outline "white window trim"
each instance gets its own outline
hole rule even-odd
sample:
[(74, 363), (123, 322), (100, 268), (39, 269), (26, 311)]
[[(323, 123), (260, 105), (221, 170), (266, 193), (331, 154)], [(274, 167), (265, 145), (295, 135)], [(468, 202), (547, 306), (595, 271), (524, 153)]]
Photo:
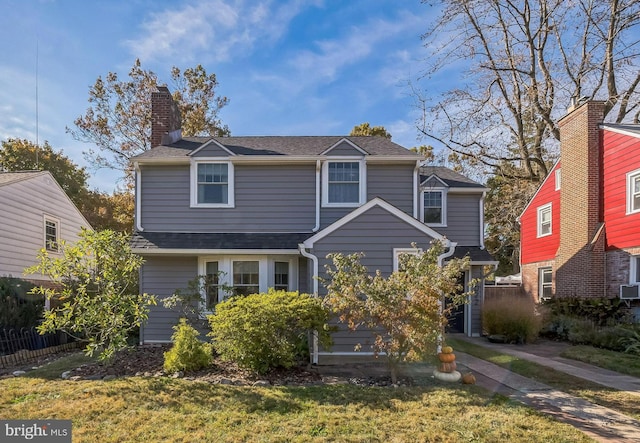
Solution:
[(557, 191), (561, 189), (561, 169), (557, 169), (555, 172), (555, 190)]
[[(275, 262), (289, 262), (289, 291), (298, 291), (298, 262), (297, 257), (282, 257), (262, 255), (209, 255), (199, 257), (198, 262), (198, 275), (206, 275), (206, 262), (217, 261), (220, 274), (219, 283), (220, 286), (233, 286), (233, 262), (240, 261), (259, 261), (259, 292), (267, 292), (269, 288), (274, 287), (275, 281)], [(212, 312), (206, 310), (206, 294), (202, 292), (201, 309), (204, 315)], [(218, 303), (224, 300), (224, 297), (229, 295), (221, 287), (218, 294)]]
[(629, 278), (629, 284), (634, 285), (640, 285), (640, 281), (635, 281), (635, 277), (637, 273), (638, 261), (640, 261), (640, 255), (631, 255), (630, 257)]
[(545, 300), (551, 298), (549, 297), (544, 297), (543, 294), (544, 284), (542, 276), (545, 271), (550, 271), (551, 273), (551, 281), (550, 285), (552, 292), (553, 290), (553, 271), (551, 267), (542, 267), (538, 268), (538, 299), (541, 300)]
[[(552, 203), (547, 203), (547, 204), (537, 207), (537, 238), (539, 238), (547, 236), (552, 235), (553, 231), (552, 224), (553, 226), (553, 220)], [(543, 211), (549, 209), (550, 218), (549, 223), (550, 225), (548, 233), (542, 233), (542, 220), (541, 215)]]
[(640, 212), (640, 208), (633, 210), (633, 182), (635, 178), (640, 177), (640, 169), (626, 173), (626, 213), (627, 215), (636, 213)]
[[(44, 214), (43, 217), (43, 247), (47, 252), (54, 253), (59, 253), (60, 231), (61, 227), (59, 218)], [(56, 227), (56, 244), (57, 246), (55, 250), (47, 248), (47, 242), (46, 227), (47, 222), (55, 223)]]
[(399, 260), (400, 256), (404, 254), (408, 254), (417, 255), (423, 252), (422, 248), (393, 248), (393, 271), (396, 272), (399, 270)]
[[(431, 227), (447, 227), (447, 204), (448, 188), (423, 188), (420, 193), (420, 221)], [(424, 197), (426, 192), (440, 192), (441, 194), (442, 210), (441, 223), (424, 223)]]
[[(366, 161), (361, 157), (335, 157), (323, 162), (322, 167), (322, 207), (330, 207), (343, 208), (358, 207), (364, 204), (366, 200), (366, 184), (367, 180), (366, 173)], [(353, 162), (359, 164), (359, 202), (339, 203), (333, 203), (328, 201), (329, 191), (329, 177), (328, 179), (329, 164), (334, 163), (342, 163), (345, 162)]]
[[(234, 169), (234, 164), (226, 158), (199, 158), (197, 159), (192, 159), (190, 167), (190, 208), (235, 208)], [(198, 203), (198, 163), (209, 164), (224, 164), (228, 165), (228, 196), (227, 203)]]

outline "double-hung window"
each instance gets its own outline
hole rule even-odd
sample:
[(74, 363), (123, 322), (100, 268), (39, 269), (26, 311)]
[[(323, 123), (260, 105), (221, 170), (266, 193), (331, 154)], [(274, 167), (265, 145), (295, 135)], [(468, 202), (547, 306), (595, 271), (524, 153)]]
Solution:
[(547, 299), (552, 297), (552, 268), (548, 267), (543, 268), (538, 268), (538, 289), (539, 299)]
[(274, 286), (273, 286), (275, 290), (280, 290), (289, 291), (289, 262), (284, 262), (276, 261), (274, 264)]
[(640, 211), (640, 170), (637, 170), (627, 174), (627, 214), (635, 213)]
[(233, 287), (235, 295), (248, 295), (258, 293), (260, 292), (260, 280), (259, 261), (233, 261)]
[(211, 311), (219, 301), (220, 292), (219, 289), (220, 270), (218, 261), (210, 261), (206, 262), (205, 287), (206, 307), (207, 311)]
[(630, 284), (640, 285), (640, 255), (631, 256), (630, 269)]
[(551, 203), (541, 206), (537, 210), (537, 237), (541, 237), (553, 234), (552, 233), (552, 207)]
[(431, 190), (429, 191), (423, 191), (422, 208), (423, 222), (428, 225), (446, 226), (446, 215), (445, 192), (442, 190)]
[(59, 252), (59, 221), (53, 218), (45, 216), (44, 221), (44, 246), (47, 251), (54, 252)]
[(360, 205), (363, 201), (364, 187), (364, 170), (362, 161), (336, 161), (332, 160), (326, 162), (324, 166), (323, 183), (323, 202), (325, 206), (338, 206), (351, 207)]
[(192, 191), (191, 202), (193, 207), (233, 207), (234, 200), (233, 195), (233, 166), (230, 162), (208, 161), (197, 161), (192, 166)]

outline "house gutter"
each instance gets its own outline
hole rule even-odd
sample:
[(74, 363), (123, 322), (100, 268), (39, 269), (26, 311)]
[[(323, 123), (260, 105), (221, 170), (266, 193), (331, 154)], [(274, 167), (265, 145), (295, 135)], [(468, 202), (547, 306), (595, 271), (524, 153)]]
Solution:
[(316, 202), (315, 221), (315, 225), (311, 232), (317, 232), (320, 227), (320, 220), (321, 198), (320, 194), (321, 192), (321, 161), (317, 159), (316, 164)]
[(141, 232), (144, 230), (142, 226), (141, 219), (141, 173), (138, 161), (134, 162), (135, 180), (136, 187), (135, 192), (135, 213), (136, 227), (137, 231)]
[[(299, 251), (303, 257), (309, 258), (312, 262), (313, 276), (313, 296), (318, 298), (318, 258), (314, 255), (307, 251), (303, 243), (298, 244)], [(313, 335), (311, 356), (311, 363), (318, 365), (318, 336), (317, 331), (313, 331)]]

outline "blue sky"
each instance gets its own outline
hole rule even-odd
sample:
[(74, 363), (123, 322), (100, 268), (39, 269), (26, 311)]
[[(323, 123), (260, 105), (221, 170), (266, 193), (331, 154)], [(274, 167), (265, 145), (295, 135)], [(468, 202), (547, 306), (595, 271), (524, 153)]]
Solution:
[[(137, 57), (141, 59), (143, 68), (153, 70), (168, 84), (171, 65), (186, 68), (200, 64), (218, 77), (220, 94), (229, 97), (230, 102), (221, 112), (221, 120), (228, 125), (233, 135), (343, 135), (362, 122), (384, 126), (393, 136), (394, 141), (406, 147), (419, 145), (416, 121), (419, 116), (407, 83), (417, 79), (425, 65), (426, 52), (419, 38), (437, 12), (416, 0), (264, 0), (181, 0), (177, 1), (135, 0), (90, 1), (82, 0), (1, 0), (0, 5), (0, 141), (12, 137), (36, 140), (36, 57), (38, 61), (38, 138), (41, 143), (45, 140), (80, 165), (87, 165), (81, 153), (91, 146), (73, 140), (65, 131), (88, 107), (88, 90), (98, 76), (114, 71), (124, 78)], [(117, 174), (105, 169), (91, 172), (90, 186), (106, 191), (113, 190)]]

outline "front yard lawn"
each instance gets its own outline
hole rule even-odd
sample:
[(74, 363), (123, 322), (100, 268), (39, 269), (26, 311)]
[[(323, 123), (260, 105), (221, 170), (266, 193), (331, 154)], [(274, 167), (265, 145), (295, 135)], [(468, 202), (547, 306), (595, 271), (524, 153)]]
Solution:
[(567, 358), (573, 359), (618, 372), (640, 378), (640, 357), (636, 355), (628, 354), (605, 349), (582, 345), (576, 345), (569, 348), (562, 352), (561, 356)]
[(35, 371), (25, 376), (0, 380), (0, 416), (4, 419), (71, 419), (73, 423), (73, 442), (207, 441), (226, 442), (254, 441), (321, 442), (327, 441), (376, 442), (438, 441), (443, 442), (499, 441), (559, 442), (585, 442), (591, 440), (573, 427), (556, 421), (529, 408), (474, 386), (426, 381), (424, 386), (395, 388), (375, 388), (341, 384), (299, 387), (247, 387), (220, 385), (163, 377), (130, 377), (107, 381), (66, 381), (48, 378)]

